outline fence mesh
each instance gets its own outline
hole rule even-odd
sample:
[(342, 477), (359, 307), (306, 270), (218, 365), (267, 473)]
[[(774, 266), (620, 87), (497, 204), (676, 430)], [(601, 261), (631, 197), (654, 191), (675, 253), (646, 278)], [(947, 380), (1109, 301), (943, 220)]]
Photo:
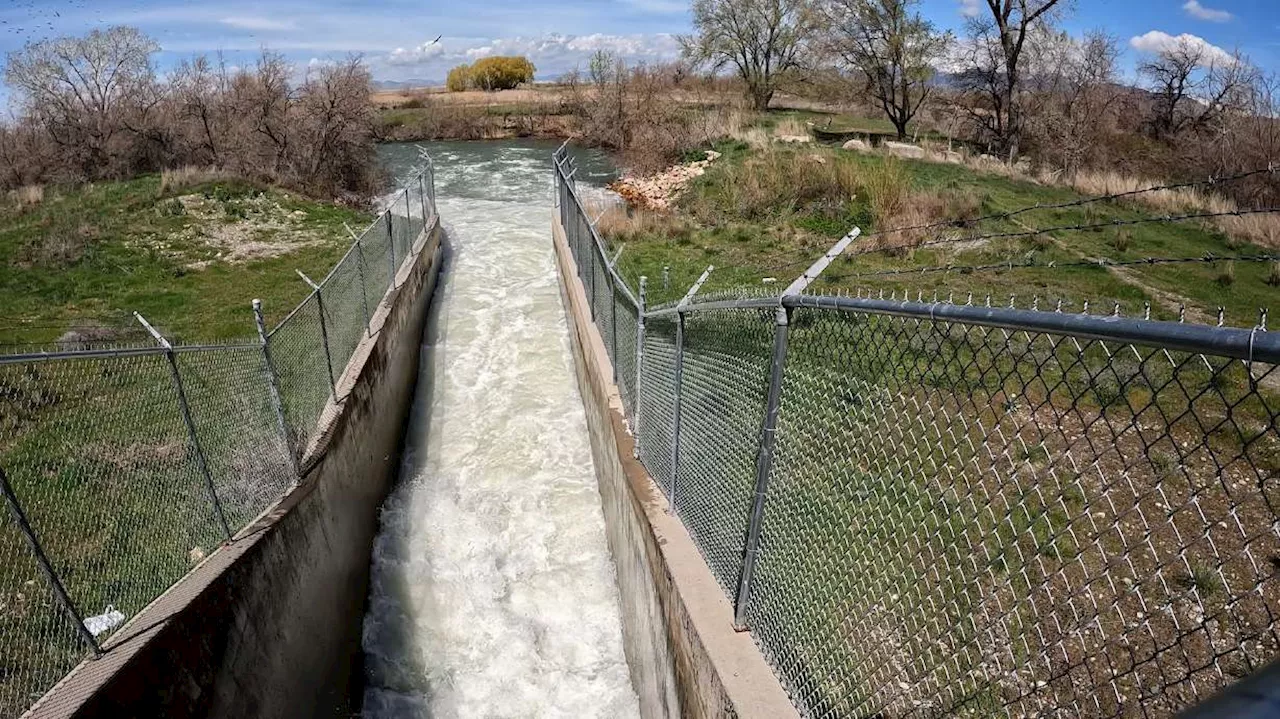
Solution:
[(190, 569), (193, 555), (211, 551), (225, 539), (192, 438), (183, 420), (170, 364), (164, 354), (153, 353), (126, 357), (60, 360), (38, 363), (0, 365), (0, 381), (10, 392), (13, 423), (5, 432), (3, 462), (10, 484), (75, 605), (88, 615), (134, 615)]
[[(255, 346), (204, 351), (178, 352), (176, 356), (197, 435), (211, 472), (216, 493), (233, 532), (243, 528), (287, 491), (295, 479), (289, 447), (279, 430), (263, 353)], [(227, 392), (228, 387), (236, 388), (236, 392)]]
[[(1280, 657), (1280, 520), (1280, 369), (1253, 356), (1265, 343), (1272, 362), (1280, 350), (1264, 329), (1238, 330), (1128, 320), (1060, 323), (1061, 314), (1011, 309), (1002, 320), (979, 308), (937, 317), (949, 304), (788, 297), (771, 304), (752, 292), (717, 295), (728, 307), (643, 308), (645, 331), (638, 362), (612, 347), (622, 393), (635, 386), (640, 459), (668, 497), (802, 715), (815, 717), (980, 716), (1167, 716), (1195, 704)], [(594, 308), (601, 256), (569, 182), (566, 155), (557, 153), (557, 184), (564, 227)], [(773, 435), (768, 434), (769, 385), (774, 372), (781, 388)], [(597, 308), (595, 321), (607, 346), (612, 328)], [(774, 327), (781, 306), (788, 323)]]
[(9, 717), (19, 716), (84, 657), (88, 649), (78, 634), (75, 623), (59, 606), (7, 506), (0, 521), (0, 593), (3, 609), (0, 613), (0, 666), (4, 667), (0, 683), (0, 714)]
[[(10, 489), (0, 521), (0, 715), (18, 716), (95, 647), (111, 651), (110, 641), (123, 625), (285, 493), (296, 480), (296, 466), (331, 395), (331, 381), (344, 370), (393, 278), (393, 262), (403, 262), (435, 209), (430, 176), (413, 179), (396, 199), (395, 212), (384, 212), (320, 286), (261, 343), (173, 347), (146, 331), (86, 328), (53, 347), (9, 347), (0, 352), (0, 483)], [(54, 588), (65, 588), (65, 602)]]
[(692, 313), (685, 319), (680, 445), (676, 508), (721, 585), (731, 597), (736, 592), (745, 548), (744, 541), (755, 482), (758, 445), (769, 375), (774, 325), (772, 310), (720, 310)]

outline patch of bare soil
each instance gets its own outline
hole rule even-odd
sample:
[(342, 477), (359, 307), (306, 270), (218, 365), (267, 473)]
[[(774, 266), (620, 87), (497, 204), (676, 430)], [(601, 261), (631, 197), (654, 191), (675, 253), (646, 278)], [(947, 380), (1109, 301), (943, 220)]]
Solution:
[(221, 200), (198, 194), (191, 194), (174, 198), (191, 222), (177, 235), (166, 238), (148, 238), (148, 243), (155, 249), (182, 260), (189, 269), (200, 270), (218, 262), (237, 264), (284, 255), (321, 243), (322, 239), (315, 231), (305, 226), (306, 213), (300, 210), (289, 210), (267, 195)]

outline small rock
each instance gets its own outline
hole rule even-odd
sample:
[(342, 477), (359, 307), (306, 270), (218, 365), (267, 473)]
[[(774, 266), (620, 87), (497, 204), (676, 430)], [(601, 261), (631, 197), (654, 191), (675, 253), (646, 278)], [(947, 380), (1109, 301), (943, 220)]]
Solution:
[(902, 143), (890, 141), (886, 141), (883, 145), (889, 154), (901, 157), (913, 159), (923, 159), (925, 153), (923, 148), (906, 143)]
[(963, 156), (958, 152), (947, 150), (943, 152), (943, 158), (945, 162), (956, 164), (961, 164), (963, 161)]
[(865, 141), (858, 139), (852, 139), (842, 144), (842, 149), (850, 151), (865, 152), (869, 151), (871, 148)]
[(198, 564), (206, 558), (206, 554), (202, 548), (198, 546), (196, 546), (189, 551), (188, 555), (189, 563), (193, 565)]
[(777, 142), (792, 143), (808, 143), (812, 142), (812, 137), (808, 135), (780, 135), (776, 137)]

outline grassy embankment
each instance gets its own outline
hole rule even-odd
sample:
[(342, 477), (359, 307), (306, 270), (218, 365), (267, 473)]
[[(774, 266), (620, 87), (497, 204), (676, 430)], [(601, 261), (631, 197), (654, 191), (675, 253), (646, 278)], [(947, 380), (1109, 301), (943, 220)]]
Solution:
[[(1092, 225), (1195, 210), (1188, 198), (1162, 198), (1160, 207), (1131, 202), (1109, 202), (1061, 210), (1037, 210), (1007, 220), (964, 224), (966, 218), (1007, 212), (1032, 205), (1070, 202), (1083, 196), (1074, 190), (978, 172), (965, 166), (857, 154), (821, 146), (776, 146), (757, 150), (739, 141), (720, 145), (724, 156), (679, 199), (674, 214), (607, 215), (602, 226), (612, 244), (627, 243), (619, 266), (631, 283), (647, 274), (655, 303), (677, 298), (709, 263), (718, 266), (707, 289), (757, 285), (767, 278), (787, 283), (854, 225), (866, 232), (954, 219), (955, 227), (891, 238), (895, 244), (1077, 224)], [(1125, 267), (1033, 268), (860, 277), (869, 272), (937, 266), (1069, 262), (1101, 258), (1123, 261), (1155, 257), (1204, 257), (1274, 253), (1278, 250), (1250, 243), (1214, 224), (1200, 222), (1146, 224), (863, 254), (843, 258), (827, 271), (816, 289), (828, 291), (862, 289), (933, 293), (965, 299), (970, 291), (980, 300), (989, 292), (1002, 303), (1015, 293), (1024, 307), (1037, 295), (1046, 308), (1060, 299), (1077, 312), (1088, 299), (1095, 313), (1109, 310), (1118, 301), (1126, 313), (1137, 313), (1150, 301), (1156, 317), (1174, 317), (1185, 302), (1189, 319), (1211, 320), (1222, 305), (1231, 324), (1253, 326), (1259, 307), (1273, 304), (1280, 286), (1280, 268), (1268, 263), (1226, 262)], [(671, 286), (661, 287), (662, 266), (671, 266)]]
[(46, 343), (74, 326), (99, 325), (132, 326), (129, 312), (139, 311), (162, 330), (188, 341), (253, 336), (254, 328), (250, 299), (262, 298), (270, 324), (281, 319), (310, 292), (294, 271), (300, 269), (319, 282), (352, 243), (343, 223), (359, 230), (372, 218), (365, 212), (309, 200), (284, 191), (223, 179), (186, 186), (150, 176), (123, 182), (100, 183), (69, 190), (46, 189), (39, 203), (8, 202), (0, 206), (0, 297), (5, 316), (0, 319), (0, 343)]
[[(1239, 647), (1226, 663), (1229, 676), (1241, 676), (1277, 649), (1254, 641), (1280, 597), (1268, 591), (1255, 607), (1229, 606), (1232, 595), (1262, 583), (1266, 574), (1240, 557), (1276, 549), (1270, 541), (1204, 534), (1238, 515), (1253, 532), (1271, 522), (1267, 494), (1245, 489), (1280, 471), (1275, 371), (1252, 386), (1243, 363), (1057, 341), (1049, 336), (938, 326), (886, 318), (807, 313), (793, 325), (780, 443), (752, 618), (789, 683), (820, 709), (853, 714), (876, 705), (907, 711), (917, 699), (967, 715), (987, 716), (1018, 696), (1020, 710), (1037, 711), (1071, 699), (1073, 675), (1142, 662), (1123, 641), (1122, 619), (1142, 603), (1205, 618), (1213, 646)], [(608, 215), (601, 224), (614, 249), (625, 242), (620, 268), (630, 283), (647, 274), (653, 303), (677, 299), (708, 263), (718, 266), (706, 290), (785, 285), (853, 225), (867, 231), (978, 216), (1079, 199), (1078, 192), (974, 171), (962, 166), (898, 160), (809, 146), (755, 147), (727, 142), (724, 157), (692, 185), (671, 214)], [(858, 273), (935, 266), (1276, 252), (1242, 240), (1239, 226), (1159, 223), (853, 256), (830, 267), (817, 290), (873, 290), (995, 298), (1050, 309), (1060, 297), (1068, 309), (1107, 313), (1115, 300), (1133, 315), (1148, 301), (1157, 317), (1173, 317), (1184, 302), (1190, 319), (1210, 321), (1221, 304), (1231, 324), (1252, 326), (1258, 307), (1275, 303), (1280, 271), (1269, 263), (1021, 269), (858, 278)], [(720, 313), (703, 321), (695, 314), (686, 335), (686, 406), (694, 408), (685, 460), (685, 516), (727, 587), (735, 581), (769, 353), (768, 313)], [(1031, 212), (1009, 220), (957, 226), (922, 237), (890, 237), (896, 242), (1133, 219), (1173, 211), (1197, 198), (1163, 197), (1159, 208), (1134, 202)], [(1116, 682), (1128, 697), (1171, 712), (1221, 685), (1218, 676), (1197, 675), (1160, 698), (1140, 693), (1162, 681), (1148, 666)], [(1090, 578), (1104, 575), (1132, 589), (1102, 597), (1095, 626), (1079, 628), (1097, 647), (1068, 644), (1081, 619), (1055, 597), (1074, 596)], [(1069, 646), (1072, 676), (1042, 664), (1041, 654)], [(1156, 622), (1145, 632), (1167, 647), (1178, 627)], [(671, 344), (672, 323), (654, 321), (650, 342)], [(982, 643), (987, 631), (1010, 631), (1007, 649)], [(896, 677), (923, 668), (917, 684), (898, 693)], [(849, 670), (884, 665), (891, 682)], [(671, 285), (662, 287), (662, 267), (670, 266)], [(1115, 566), (1121, 555), (1143, 565)]]

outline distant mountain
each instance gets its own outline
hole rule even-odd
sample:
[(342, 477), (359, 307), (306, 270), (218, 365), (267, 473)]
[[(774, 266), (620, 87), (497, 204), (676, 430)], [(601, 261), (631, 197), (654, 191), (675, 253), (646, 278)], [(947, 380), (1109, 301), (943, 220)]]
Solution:
[(426, 88), (439, 87), (445, 84), (443, 80), (427, 79), (409, 79), (404, 81), (381, 80), (376, 80), (372, 83), (375, 89), (384, 91), (391, 90), (400, 90)]

